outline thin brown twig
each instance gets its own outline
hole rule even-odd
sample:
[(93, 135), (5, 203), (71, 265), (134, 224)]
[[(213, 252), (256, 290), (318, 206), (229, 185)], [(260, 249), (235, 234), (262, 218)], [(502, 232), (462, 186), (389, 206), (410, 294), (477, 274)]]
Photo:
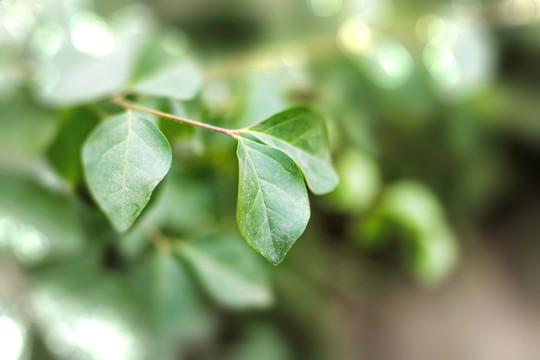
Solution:
[(234, 138), (238, 138), (238, 131), (233, 129), (227, 129), (207, 124), (184, 118), (167, 113), (163, 112), (140, 105), (129, 101), (119, 96), (114, 96), (116, 97), (111, 98), (111, 102), (124, 108), (129, 109), (136, 110), (159, 116), (165, 118), (182, 123), (187, 124), (209, 130), (224, 134)]

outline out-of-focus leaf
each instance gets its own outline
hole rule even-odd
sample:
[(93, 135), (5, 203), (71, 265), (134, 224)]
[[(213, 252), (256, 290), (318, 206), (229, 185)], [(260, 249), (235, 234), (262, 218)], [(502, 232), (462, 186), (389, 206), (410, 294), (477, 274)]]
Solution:
[(26, 98), (22, 96), (17, 96), (8, 103), (0, 102), (0, 159), (5, 157), (7, 161), (12, 161), (17, 157), (24, 157), (40, 155), (43, 150), (48, 146), (54, 135), (57, 128), (57, 121), (54, 113), (48, 110), (43, 109), (35, 105)]
[(456, 263), (458, 255), (457, 243), (455, 238), (451, 231), (445, 227), (443, 227), (429, 234), (423, 235), (418, 237), (415, 244), (415, 248), (411, 260), (411, 266), (416, 276), (424, 283), (437, 283), (446, 277), (454, 267)]
[(164, 33), (163, 29), (157, 29), (158, 31), (148, 34), (146, 43), (142, 45), (138, 58), (134, 66), (134, 70), (132, 76), (131, 83), (136, 84), (143, 80), (152, 76), (161, 70), (178, 62), (178, 60), (185, 57), (189, 49), (189, 43), (186, 34), (176, 27), (168, 30)]
[(96, 13), (88, 11), (80, 11), (70, 17), (69, 22), (72, 28), (63, 30), (70, 34), (70, 38), (63, 37), (57, 52), (39, 64), (37, 68), (36, 85), (38, 95), (45, 103), (55, 105), (78, 104), (90, 102), (119, 93), (127, 85), (138, 50), (145, 37), (150, 25), (146, 16), (149, 12), (144, 13), (133, 8), (118, 12), (116, 17), (107, 22), (99, 17)]
[(273, 300), (273, 296), (264, 264), (240, 239), (226, 235), (214, 235), (192, 242), (183, 242), (177, 246), (179, 256), (188, 262), (204, 287), (214, 299), (225, 306), (235, 308), (258, 307), (265, 307), (271, 304)]
[(417, 234), (424, 234), (429, 233), (439, 228), (441, 224), (444, 224), (444, 212), (436, 196), (427, 188), (421, 184), (413, 181), (404, 180), (393, 184), (386, 189), (381, 202), (378, 207), (377, 212), (383, 214), (388, 217), (408, 228)]
[(241, 126), (252, 124), (260, 119), (265, 119), (277, 113), (286, 107), (286, 101), (283, 95), (283, 90), (276, 80), (276, 77), (263, 73), (257, 73), (252, 75), (247, 95), (246, 103)]
[(340, 178), (340, 182), (336, 188), (329, 196), (329, 198), (335, 206), (343, 210), (358, 211), (366, 210), (373, 202), (378, 193), (381, 181), (379, 170), (376, 163), (370, 158), (355, 150), (349, 150), (341, 155), (337, 162), (336, 167)]
[(311, 110), (301, 107), (279, 113), (260, 123), (242, 131), (252, 135), (261, 141), (284, 152), (299, 166), (303, 173), (310, 189), (316, 194), (324, 194), (334, 189), (338, 183), (338, 178), (332, 166), (325, 122), (321, 115)]
[(237, 220), (240, 231), (250, 246), (256, 250), (275, 265), (281, 263), (291, 247), (304, 231), (310, 216), (310, 210), (308, 196), (302, 176), (295, 163), (285, 153), (273, 148), (242, 137), (238, 139), (239, 179), (237, 214)]
[(186, 60), (174, 66), (166, 68), (154, 75), (147, 78), (135, 85), (133, 92), (145, 95), (178, 99), (189, 99), (195, 96), (202, 84), (202, 78), (199, 70), (194, 62)]
[(29, 300), (32, 307), (35, 322), (43, 336), (45, 344), (51, 353), (55, 354), (55, 358), (63, 360), (84, 358), (109, 360), (124, 359), (142, 360), (148, 357), (147, 339), (150, 334), (146, 327), (147, 317), (136, 292), (126, 278), (99, 270), (93, 265), (78, 261), (75, 261), (40, 270), (31, 276), (32, 292)]
[(97, 58), (90, 55), (84, 54), (67, 45), (49, 62), (41, 68), (39, 95), (43, 101), (52, 104), (71, 104), (88, 102), (115, 94), (122, 90), (128, 79), (136, 46), (135, 40), (132, 42), (120, 43), (114, 51), (106, 56)]
[(0, 247), (9, 246), (17, 258), (24, 263), (34, 263), (49, 258), (61, 257), (75, 253), (82, 248), (82, 231), (74, 210), (73, 203), (65, 196), (54, 193), (26, 177), (15, 175), (0, 174)]
[(82, 178), (82, 169), (80, 159), (80, 151), (85, 139), (93, 128), (98, 124), (99, 118), (97, 114), (91, 110), (86, 108), (77, 108), (68, 111), (63, 114), (59, 131), (55, 140), (47, 153), (47, 157), (52, 166), (65, 178), (72, 183), (76, 183)]
[(134, 274), (137, 288), (146, 304), (152, 322), (154, 338), (158, 340), (155, 344), (156, 348), (152, 350), (153, 355), (162, 354), (162, 358), (172, 358), (172, 352), (183, 345), (187, 345), (205, 336), (211, 328), (211, 322), (208, 314), (204, 310), (195, 288), (188, 275), (178, 261), (167, 253), (156, 251), (145, 258), (137, 266)]
[(228, 359), (233, 360), (249, 360), (253, 359), (264, 360), (273, 360), (277, 359), (282, 360), (292, 359), (293, 355), (288, 345), (286, 340), (280, 332), (280, 331), (265, 323), (255, 323), (247, 327), (243, 337), (235, 348), (232, 354)]
[(136, 116), (131, 111), (109, 119), (95, 129), (84, 145), (82, 157), (86, 180), (92, 194), (117, 231), (122, 232), (126, 230), (131, 226), (148, 202), (153, 190), (168, 172), (172, 159), (170, 147), (166, 139), (156, 126), (147, 120)]
[(212, 216), (213, 194), (208, 188), (208, 183), (193, 175), (173, 167), (164, 181), (163, 188), (158, 197), (146, 216), (150, 222), (156, 225), (162, 226), (182, 232), (191, 231), (200, 233), (202, 226), (209, 227), (213, 220)]
[[(384, 239), (383, 233), (396, 233), (396, 225), (403, 231), (409, 241), (405, 247), (410, 249), (409, 264), (414, 275), (420, 280), (426, 283), (435, 283), (442, 280), (453, 268), (457, 259), (457, 242), (446, 222), (444, 212), (435, 195), (423, 185), (412, 181), (401, 181), (388, 187), (383, 195), (381, 201), (374, 210), (372, 217), (367, 219), (362, 226), (361, 231), (364, 236), (368, 236), (374, 239)], [(394, 225), (391, 230), (384, 220), (389, 220)], [(368, 244), (375, 240), (367, 240)], [(379, 222), (376, 217), (380, 217)]]
[(213, 232), (216, 220), (213, 210), (215, 193), (209, 189), (211, 184), (207, 181), (191, 173), (183, 171), (173, 166), (168, 174), (158, 188), (140, 221), (139, 226), (135, 227), (123, 236), (119, 244), (120, 249), (126, 257), (135, 258), (147, 246), (149, 241), (143, 229), (148, 228), (156, 228), (165, 229), (171, 234), (180, 234), (187, 237), (192, 236), (200, 236)]

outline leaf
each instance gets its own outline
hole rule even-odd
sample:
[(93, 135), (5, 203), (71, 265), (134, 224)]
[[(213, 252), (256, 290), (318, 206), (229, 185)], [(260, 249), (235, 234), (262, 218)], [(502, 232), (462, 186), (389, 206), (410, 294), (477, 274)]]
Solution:
[(186, 269), (182, 266), (172, 254), (157, 250), (147, 254), (136, 262), (134, 270), (130, 275), (136, 287), (145, 306), (146, 311), (151, 321), (147, 324), (156, 340), (153, 345), (152, 352), (158, 358), (172, 358), (164, 355), (178, 349), (181, 345), (185, 346), (196, 341), (200, 341), (208, 331), (212, 330), (212, 321), (209, 315), (205, 310), (194, 283)]
[(189, 99), (195, 96), (202, 84), (202, 79), (198, 68), (195, 63), (189, 61), (185, 61), (177, 65), (163, 70), (136, 85), (133, 92), (145, 95), (178, 99)]
[(290, 157), (301, 169), (312, 192), (316, 194), (322, 194), (327, 193), (334, 189), (338, 183), (338, 178), (331, 164), (330, 153), (326, 128), (324, 120), (321, 115), (303, 107), (299, 107), (279, 113), (254, 126), (241, 131), (249, 133), (264, 143), (282, 151)]
[(282, 152), (276, 149), (245, 138), (239, 138), (237, 153), (240, 167), (237, 213), (237, 220), (240, 231), (249, 244), (275, 265), (281, 263), (290, 248), (303, 232), (310, 217), (310, 210), (308, 197), (302, 175), (292, 160)]
[(260, 71), (254, 73), (249, 80), (250, 83), (246, 90), (246, 102), (244, 111), (241, 122), (241, 126), (246, 126), (252, 123), (254, 119), (264, 119), (286, 108), (287, 104), (282, 85), (280, 81), (280, 76), (276, 76), (274, 72), (269, 73)]
[[(147, 309), (143, 307), (137, 293), (127, 277), (100, 269), (99, 264), (82, 262), (78, 258), (71, 261), (53, 264), (29, 275), (30, 290), (27, 298), (38, 329), (44, 334), (55, 333), (54, 340), (44, 344), (51, 353), (60, 348), (67, 351), (56, 353), (54, 358), (60, 360), (83, 359), (148, 359), (149, 338), (151, 334), (148, 328)], [(70, 329), (67, 331), (57, 331), (57, 329)]]
[(359, 212), (365, 211), (370, 208), (379, 192), (381, 185), (381, 177), (378, 165), (372, 158), (365, 154), (356, 150), (348, 149), (341, 154), (336, 163), (336, 169), (339, 175), (340, 183), (336, 188), (328, 197), (329, 202), (336, 208), (342, 211)]
[(21, 158), (29, 158), (38, 156), (47, 148), (53, 139), (58, 126), (55, 113), (48, 110), (37, 105), (26, 96), (20, 95), (5, 101), (0, 101), (0, 159), (15, 162), (15, 163)]
[[(135, 9), (131, 11), (121, 11), (109, 17), (107, 21), (99, 18), (95, 13), (79, 12), (61, 20), (52, 20), (56, 23), (63, 24), (61, 31), (67, 34), (71, 34), (71, 40), (67, 37), (63, 37), (58, 50), (50, 57), (46, 57), (36, 64), (36, 86), (37, 94), (42, 101), (49, 105), (79, 104), (85, 102), (91, 102), (121, 92), (130, 78), (138, 52), (148, 33), (149, 25), (144, 14)], [(81, 39), (74, 40), (74, 27), (80, 24), (92, 24), (92, 29), (102, 28), (98, 31), (92, 30), (92, 41)], [(52, 11), (62, 17), (62, 12)], [(108, 35), (100, 36), (99, 33)]]
[(273, 300), (273, 295), (270, 289), (270, 284), (264, 266), (264, 262), (259, 262), (259, 258), (239, 239), (227, 235), (217, 234), (192, 242), (183, 242), (178, 245), (178, 254), (187, 261), (204, 287), (215, 300), (228, 307), (235, 308), (258, 307), (265, 307), (271, 304)]
[(92, 195), (109, 219), (117, 231), (124, 232), (131, 226), (148, 202), (154, 189), (167, 173), (170, 167), (172, 159), (171, 149), (166, 139), (156, 126), (149, 121), (139, 117), (129, 112), (111, 118), (97, 127), (87, 140), (83, 147), (82, 158), (86, 181)]
[(129, 77), (137, 47), (137, 37), (133, 36), (118, 44), (110, 54), (102, 57), (96, 57), (79, 52), (68, 43), (50, 60), (42, 64), (38, 69), (38, 78), (41, 82), (38, 94), (44, 103), (59, 105), (89, 102), (117, 93), (122, 90)]
[(73, 202), (63, 194), (58, 194), (36, 182), (32, 177), (25, 175), (0, 173), (0, 248), (9, 247), (16, 257), (24, 263), (33, 264), (46, 260), (50, 260), (72, 256), (83, 249), (83, 231), (76, 215)]
[(402, 180), (386, 187), (381, 199), (373, 210), (372, 215), (359, 225), (359, 235), (363, 238), (362, 242), (371, 246), (380, 244), (390, 239), (403, 238), (406, 251), (408, 265), (418, 280), (428, 284), (433, 284), (441, 281), (454, 269), (458, 256), (458, 248), (455, 236), (452, 232), (446, 220), (444, 209), (436, 195), (428, 188), (420, 183), (409, 180)]
[(52, 166), (66, 179), (73, 183), (77, 183), (81, 178), (82, 171), (81, 166), (80, 151), (85, 139), (91, 131), (99, 122), (99, 118), (97, 114), (91, 110), (83, 107), (70, 110), (62, 114), (61, 119), (61, 125), (56, 138), (46, 155)]
[(294, 358), (288, 340), (280, 329), (271, 324), (258, 321), (250, 321), (240, 337), (232, 347), (231, 355), (226, 358), (230, 360), (250, 360), (254, 359), (261, 360), (276, 360), (274, 359), (286, 360)]

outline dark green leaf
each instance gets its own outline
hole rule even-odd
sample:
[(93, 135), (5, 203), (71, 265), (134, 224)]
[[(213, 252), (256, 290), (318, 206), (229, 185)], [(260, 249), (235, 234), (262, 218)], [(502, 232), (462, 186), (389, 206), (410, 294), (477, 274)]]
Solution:
[(329, 147), (325, 122), (321, 115), (306, 108), (295, 108), (277, 114), (262, 122), (243, 131), (247, 132), (261, 141), (286, 153), (301, 169), (311, 190), (316, 194), (324, 194), (334, 189), (338, 183), (338, 178), (331, 164)]
[(290, 248), (303, 232), (306, 226), (310, 216), (309, 202), (304, 182), (301, 174), (294, 162), (282, 152), (274, 148), (240, 137), (237, 152), (240, 167), (237, 213), (237, 220), (240, 231), (249, 244), (275, 265), (281, 263)]
[(130, 227), (147, 204), (154, 189), (167, 173), (171, 165), (172, 155), (168, 142), (154, 124), (129, 112), (112, 118), (100, 125), (90, 136), (84, 145), (82, 156), (86, 180), (92, 195), (117, 230), (123, 232)]
[(99, 118), (96, 113), (86, 108), (79, 108), (70, 110), (63, 114), (59, 132), (55, 140), (47, 153), (47, 157), (52, 166), (65, 178), (74, 184), (81, 179), (82, 170), (81, 168), (80, 151), (85, 139), (93, 128), (99, 123)]

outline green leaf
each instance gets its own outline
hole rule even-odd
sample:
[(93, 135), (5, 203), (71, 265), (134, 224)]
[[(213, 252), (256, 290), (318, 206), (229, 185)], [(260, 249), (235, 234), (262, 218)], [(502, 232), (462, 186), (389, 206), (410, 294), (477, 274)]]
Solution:
[(299, 107), (279, 113), (254, 126), (242, 131), (252, 135), (261, 141), (284, 152), (300, 167), (312, 192), (316, 194), (323, 194), (332, 191), (338, 183), (338, 178), (331, 164), (330, 153), (326, 128), (324, 120), (321, 115), (307, 108)]
[(253, 123), (253, 119), (264, 119), (269, 117), (287, 107), (286, 99), (280, 79), (274, 72), (270, 73), (257, 71), (253, 74), (249, 80), (250, 84), (246, 89), (246, 103), (240, 126), (246, 126)]
[(132, 61), (136, 52), (137, 45), (136, 36), (118, 44), (113, 52), (103, 57), (97, 57), (81, 53), (68, 44), (63, 48), (50, 60), (42, 64), (38, 69), (38, 78), (41, 82), (38, 95), (45, 103), (62, 105), (89, 102), (120, 92), (128, 80), (132, 65)]
[(361, 152), (352, 149), (348, 149), (340, 155), (337, 161), (336, 168), (340, 179), (340, 183), (332, 193), (328, 195), (328, 199), (335, 208), (344, 211), (359, 212), (364, 211), (370, 208), (379, 192), (381, 185), (381, 177), (378, 165), (372, 158)]
[(282, 152), (276, 149), (245, 138), (239, 138), (237, 153), (240, 167), (237, 213), (237, 220), (240, 231), (249, 244), (275, 265), (281, 263), (290, 248), (303, 232), (310, 217), (310, 210), (308, 196), (302, 176), (294, 162)]
[(175, 66), (167, 68), (150, 77), (136, 85), (133, 92), (145, 95), (178, 99), (189, 99), (195, 96), (202, 84), (202, 79), (198, 68), (195, 63), (189, 61), (185, 61)]
[(168, 359), (173, 357), (165, 355), (182, 346), (185, 346), (204, 337), (205, 333), (212, 329), (212, 321), (209, 315), (205, 310), (194, 283), (187, 271), (172, 254), (157, 250), (136, 261), (134, 270), (130, 277), (136, 287), (145, 306), (146, 311), (151, 321), (147, 324), (156, 340), (151, 351), (158, 358)]
[(57, 127), (57, 123), (56, 114), (35, 104), (31, 99), (24, 95), (20, 95), (10, 99), (9, 101), (0, 100), (0, 159), (16, 163), (22, 158), (31, 158), (41, 155), (44, 149), (50, 144), (54, 137)]
[(248, 324), (241, 337), (232, 347), (231, 355), (226, 358), (229, 360), (250, 360), (254, 359), (261, 360), (276, 360), (274, 359), (286, 360), (294, 358), (290, 346), (284, 333), (278, 328), (268, 323), (257, 321)]
[(147, 204), (154, 189), (167, 173), (170, 167), (172, 159), (171, 149), (166, 139), (156, 126), (149, 121), (134, 115), (131, 111), (112, 118), (98, 126), (89, 137), (83, 147), (82, 158), (86, 181), (92, 195), (109, 219), (117, 231), (122, 232), (130, 227)]
[(225, 306), (233, 308), (260, 307), (267, 307), (273, 302), (273, 298), (268, 277), (264, 267), (264, 261), (249, 249), (241, 239), (222, 234), (218, 234), (191, 242), (183, 242), (178, 245), (178, 254), (187, 261), (204, 287), (214, 299)]
[(71, 199), (63, 194), (57, 193), (36, 182), (32, 177), (25, 175), (0, 173), (0, 248), (10, 248), (15, 256), (23, 263), (34, 264), (43, 261), (73, 256), (83, 249), (83, 231), (75, 213), (74, 205)]
[[(99, 264), (82, 261), (78, 258), (67, 262), (57, 263), (29, 274), (30, 291), (27, 297), (29, 305), (33, 311), (36, 327), (46, 334), (57, 332), (53, 342), (44, 342), (48, 349), (55, 354), (54, 359), (64, 360), (79, 359), (148, 359), (149, 338), (151, 334), (148, 328), (147, 309), (143, 307), (136, 291), (126, 276), (100, 269)], [(66, 352), (55, 352), (59, 349), (66, 349)], [(57, 329), (70, 329), (70, 331), (57, 331)]]
[(81, 166), (80, 151), (85, 139), (91, 131), (99, 122), (99, 116), (94, 112), (87, 108), (77, 108), (63, 113), (61, 117), (61, 125), (57, 137), (46, 154), (49, 161), (54, 168), (66, 179), (73, 183), (77, 183), (81, 178), (82, 171)]

